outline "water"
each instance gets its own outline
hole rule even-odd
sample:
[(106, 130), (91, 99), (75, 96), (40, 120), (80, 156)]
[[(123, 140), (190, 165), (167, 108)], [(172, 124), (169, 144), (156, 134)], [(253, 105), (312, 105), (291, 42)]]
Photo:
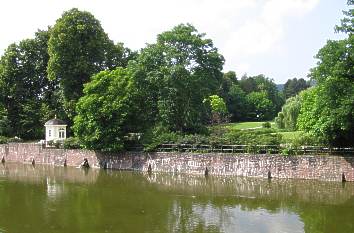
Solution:
[(295, 180), (273, 180), (227, 177), (210, 177), (166, 174), (154, 174), (150, 176), (144, 173), (94, 170), (87, 171), (75, 168), (67, 168), (36, 165), (35, 169), (31, 165), (13, 164), (0, 165), (0, 233), (36, 233), (47, 232), (54, 233), (87, 232), (91, 233), (106, 232), (221, 232), (263, 233), (298, 232), (338, 232), (349, 233), (354, 232), (354, 184)]

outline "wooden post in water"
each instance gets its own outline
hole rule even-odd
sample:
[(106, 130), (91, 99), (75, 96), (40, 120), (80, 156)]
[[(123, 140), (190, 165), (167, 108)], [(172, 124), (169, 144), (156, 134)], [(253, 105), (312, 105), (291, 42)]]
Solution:
[(342, 181), (343, 183), (346, 182), (346, 178), (344, 173), (342, 173)]

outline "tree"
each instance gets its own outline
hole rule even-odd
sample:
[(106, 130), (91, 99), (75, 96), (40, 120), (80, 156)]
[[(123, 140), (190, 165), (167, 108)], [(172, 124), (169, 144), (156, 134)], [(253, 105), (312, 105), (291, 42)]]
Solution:
[(298, 125), (299, 129), (311, 133), (315, 136), (322, 139), (326, 144), (340, 146), (353, 145), (354, 129), (354, 84), (352, 80), (337, 78), (328, 78), (325, 83), (311, 89), (311, 91), (307, 92), (303, 95), (302, 105), (298, 119)]
[(203, 100), (212, 94), (216, 94), (220, 86), (222, 74), (223, 57), (220, 55), (210, 39), (205, 39), (203, 34), (199, 34), (193, 26), (181, 24), (175, 27), (170, 31), (164, 32), (158, 35), (157, 42), (146, 47), (139, 56), (136, 63), (130, 64), (130, 68), (135, 70), (134, 75), (135, 85), (141, 94), (141, 98), (137, 101), (143, 111), (146, 117), (145, 121), (151, 126), (162, 124), (167, 130), (194, 133), (200, 130), (205, 119), (205, 108), (203, 104)]
[[(336, 32), (343, 32), (350, 35), (353, 35), (354, 31), (354, 8), (353, 10), (352, 8), (347, 11), (343, 11), (343, 14), (346, 16), (342, 19), (341, 20), (341, 24), (336, 26), (335, 29)], [(347, 3), (348, 6), (353, 6), (354, 4), (354, 0), (348, 0)]]
[[(272, 106), (268, 110), (272, 112), (268, 112), (266, 118), (269, 119), (275, 117), (276, 113), (280, 111), (282, 105), (283, 105), (284, 101), (279, 92), (276, 85), (273, 80), (268, 78), (261, 74), (256, 76), (248, 77), (244, 75), (239, 82), (239, 84), (243, 91), (248, 95), (254, 92), (261, 92), (266, 94), (266, 98), (271, 102)], [(258, 120), (257, 115), (259, 115), (254, 112), (250, 112), (248, 115), (249, 120)], [(249, 111), (255, 110), (255, 102), (249, 104), (252, 106)], [(261, 95), (255, 94), (259, 97)], [(254, 93), (250, 96), (255, 95)]]
[[(317, 82), (317, 86), (302, 97), (304, 97), (298, 120), (298, 127), (314, 135), (323, 139), (326, 144), (340, 146), (354, 145), (353, 141), (354, 133), (354, 58), (353, 9), (350, 9), (343, 20), (341, 25), (337, 26), (337, 30), (347, 34), (348, 38), (336, 41), (328, 41), (326, 45), (320, 49), (316, 57), (319, 60), (316, 67), (311, 70), (310, 77)], [(353, 1), (348, 1), (348, 5), (353, 5)]]
[(0, 136), (5, 136), (9, 135), (10, 131), (8, 117), (7, 111), (5, 107), (0, 104)]
[(295, 96), (288, 99), (287, 99), (285, 104), (282, 108), (282, 111), (278, 113), (278, 117), (274, 118), (278, 128), (282, 129), (286, 129), (291, 131), (295, 131), (297, 128), (297, 121), (299, 113), (300, 113), (301, 103), (302, 102), (301, 97), (301, 92), (300, 94)]
[(74, 119), (74, 124), (73, 128), (76, 135), (87, 149), (93, 149), (109, 151), (118, 151), (122, 150), (124, 146), (123, 139), (124, 135), (129, 132), (129, 120), (133, 103), (131, 103), (132, 87), (131, 75), (128, 69), (118, 68), (113, 71), (103, 71), (93, 76), (90, 82), (86, 84), (83, 91), (84, 95), (78, 102), (76, 112), (77, 110), (77, 115)]
[(230, 71), (225, 73), (224, 72), (222, 79), (219, 94), (220, 92), (220, 95), (225, 101), (228, 97), (228, 92), (229, 92), (231, 87), (236, 84), (238, 83), (236, 74), (234, 71)]
[(248, 111), (249, 107), (246, 96), (246, 93), (241, 89), (239, 85), (235, 84), (233, 84), (227, 94), (226, 104), (228, 112), (231, 114), (231, 121), (236, 122), (234, 121), (239, 121), (246, 120), (247, 118)]
[(249, 115), (250, 119), (259, 120), (268, 120), (272, 118), (273, 117), (274, 107), (273, 103), (270, 101), (265, 91), (260, 91), (262, 92), (251, 92), (251, 93), (247, 95), (247, 100), (248, 102), (250, 107), (249, 111)]
[(223, 99), (217, 95), (212, 95), (202, 101), (204, 102), (202, 103), (206, 103), (210, 109), (211, 111), (211, 122), (212, 124), (216, 123), (220, 123), (224, 121), (227, 116), (227, 112), (226, 105)]
[(283, 94), (285, 98), (286, 99), (287, 99), (296, 95), (301, 91), (306, 89), (310, 87), (310, 86), (304, 79), (300, 78), (301, 79), (294, 78), (292, 79), (288, 79), (286, 83), (284, 85)]
[(89, 81), (90, 76), (97, 73), (102, 70), (109, 69), (113, 69), (116, 67), (126, 65), (131, 55), (131, 51), (124, 48), (122, 44), (114, 45), (102, 28), (100, 23), (91, 13), (74, 8), (63, 13), (62, 17), (58, 19), (51, 31), (51, 35), (48, 43), (49, 61), (47, 70), (49, 79), (59, 81), (62, 92), (65, 110), (71, 120), (75, 114), (75, 105), (77, 101), (82, 95), (83, 85)]
[(6, 110), (8, 125), (8, 136), (18, 136), (27, 139), (39, 138), (42, 136), (43, 120), (41, 117), (41, 104), (47, 100), (47, 94), (50, 88), (50, 83), (47, 79), (46, 74), (46, 69), (48, 58), (47, 49), (48, 31), (38, 31), (35, 35), (35, 39), (27, 39), (23, 40), (18, 44), (12, 44), (9, 46), (0, 60), (1, 67), (0, 72), (0, 87), (1, 91), (0, 98), (0, 102)]

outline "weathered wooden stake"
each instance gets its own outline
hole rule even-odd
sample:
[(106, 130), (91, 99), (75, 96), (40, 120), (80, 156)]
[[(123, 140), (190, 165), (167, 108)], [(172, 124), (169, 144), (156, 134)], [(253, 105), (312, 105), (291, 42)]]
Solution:
[(344, 173), (342, 173), (342, 182), (346, 182), (346, 178)]
[(83, 161), (82, 167), (87, 169), (91, 167), (90, 166), (88, 162), (88, 159), (86, 158), (84, 158), (84, 163)]
[(209, 175), (209, 171), (207, 167), (205, 169), (204, 175), (207, 177)]
[(268, 178), (268, 179), (272, 179), (271, 173), (272, 172), (268, 171), (268, 176), (267, 174)]

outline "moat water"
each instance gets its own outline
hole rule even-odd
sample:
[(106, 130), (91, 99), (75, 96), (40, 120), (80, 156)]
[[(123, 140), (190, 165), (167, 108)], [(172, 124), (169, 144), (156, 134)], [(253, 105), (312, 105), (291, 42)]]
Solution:
[(0, 166), (0, 233), (71, 233), (86, 232), (91, 233), (116, 232), (129, 233), (152, 232), (156, 233), (179, 232), (220, 232), (279, 233), (284, 232), (295, 233), (299, 232), (316, 233), (322, 232), (335, 233), (354, 233), (354, 183), (324, 182), (300, 180), (256, 179), (237, 177), (210, 177), (169, 174), (151, 174), (122, 171), (108, 171), (92, 169), (86, 170), (79, 169), (37, 165), (36, 166), (6, 163)]

